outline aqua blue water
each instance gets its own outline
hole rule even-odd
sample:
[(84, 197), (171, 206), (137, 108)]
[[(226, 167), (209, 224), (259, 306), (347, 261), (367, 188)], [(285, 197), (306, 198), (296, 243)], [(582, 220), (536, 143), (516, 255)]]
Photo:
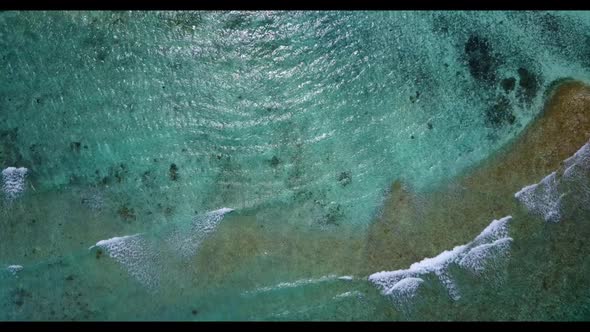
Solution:
[[(298, 249), (290, 247), (257, 256), (209, 262), (200, 247), (210, 234), (202, 231), (204, 215), (225, 207), (236, 210), (219, 222), (231, 230), (233, 218), (255, 216), (255, 225), (285, 234), (293, 228), (323, 237), (363, 234), (379, 211), (393, 181), (401, 179), (417, 192), (427, 192), (476, 165), (515, 138), (541, 111), (548, 85), (565, 76), (588, 82), (590, 78), (590, 14), (586, 12), (266, 12), (0, 12), (0, 165), (28, 168), (23, 195), (3, 203), (0, 215), (0, 265), (21, 264), (24, 270), (0, 276), (0, 320), (90, 319), (255, 320), (264, 319), (408, 319), (408, 313), (395, 307), (359, 274), (352, 281), (339, 279), (341, 271), (325, 274), (331, 267), (297, 267)], [(106, 246), (97, 260), (97, 248), (87, 249), (102, 240), (140, 233), (147, 243), (127, 242), (119, 260)], [(448, 319), (430, 311), (450, 300), (442, 297), (422, 305), (410, 319)], [(508, 318), (508, 309), (493, 313), (465, 314), (464, 319)], [(587, 300), (578, 313), (556, 317), (588, 318)], [(193, 248), (185, 258), (173, 244), (185, 243)], [(519, 318), (548, 319), (547, 315), (526, 312)], [(506, 301), (495, 293), (488, 301)], [(269, 286), (272, 291), (252, 291)], [(226, 267), (240, 260), (244, 265)]]

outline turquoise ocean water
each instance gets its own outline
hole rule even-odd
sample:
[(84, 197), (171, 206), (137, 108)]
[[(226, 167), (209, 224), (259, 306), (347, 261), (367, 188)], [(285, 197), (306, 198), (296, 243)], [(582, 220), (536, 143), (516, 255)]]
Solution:
[[(535, 226), (508, 235), (504, 228), (492, 238), (464, 239), (478, 250), (458, 253), (444, 268), (420, 269), (401, 274), (405, 280), (386, 295), (353, 265), (331, 271), (340, 263), (301, 255), (308, 250), (266, 239), (273, 251), (258, 243), (256, 229), (281, 236), (309, 238), (320, 247), (335, 237), (346, 249), (348, 236), (363, 234), (379, 212), (393, 181), (402, 180), (418, 193), (432, 190), (475, 166), (516, 137), (541, 111), (548, 85), (565, 76), (590, 83), (590, 12), (13, 12), (0, 12), (0, 159), (5, 191), (0, 213), (0, 320), (306, 320), (589, 319), (590, 310), (587, 255), (588, 211), (572, 203), (565, 205), (575, 222), (553, 223), (516, 211), (510, 223), (527, 222)], [(505, 241), (514, 242), (502, 276), (475, 277), (467, 272), (474, 257), (504, 256)], [(256, 246), (255, 256), (230, 250), (222, 256), (212, 253), (227, 233), (240, 232), (240, 223), (249, 225), (242, 246)], [(578, 200), (587, 199), (575, 183), (587, 184), (587, 159), (574, 160), (581, 173), (555, 191), (578, 191)], [(562, 245), (577, 246), (564, 263)], [(462, 296), (457, 297), (445, 281), (448, 274)], [(530, 292), (541, 282), (546, 292)], [(25, 167), (22, 173), (8, 167)]]

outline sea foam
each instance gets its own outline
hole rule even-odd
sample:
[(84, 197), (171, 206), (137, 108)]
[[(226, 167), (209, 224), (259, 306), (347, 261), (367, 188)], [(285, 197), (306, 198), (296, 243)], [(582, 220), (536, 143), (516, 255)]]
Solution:
[(24, 268), (20, 265), (11, 265), (7, 267), (6, 266), (6, 270), (13, 275), (15, 275)]
[(186, 263), (189, 258), (196, 253), (203, 240), (216, 229), (218, 224), (226, 214), (232, 212), (234, 209), (224, 208), (195, 217), (188, 223), (178, 223), (170, 225), (158, 230), (155, 234), (149, 233), (141, 233), (127, 236), (115, 237), (97, 242), (90, 250), (97, 248), (103, 250), (113, 259), (125, 267), (129, 274), (145, 286), (152, 290), (159, 288), (163, 275), (171, 275), (168, 267), (179, 261)]
[(566, 213), (566, 207), (569, 207), (569, 212), (578, 209), (583, 209), (588, 210), (588, 206), (590, 201), (590, 143), (586, 143), (572, 156), (565, 160), (559, 170), (553, 172), (542, 179), (539, 183), (526, 186), (515, 194), (515, 198), (533, 214), (541, 217), (548, 222), (557, 222), (561, 221)]
[(17, 198), (24, 192), (25, 188), (25, 178), (28, 172), (28, 169), (23, 167), (18, 168), (14, 167), (6, 167), (2, 172), (2, 181), (3, 179), (2, 189), (4, 193), (6, 198), (10, 200)]
[(282, 282), (272, 286), (260, 287), (250, 291), (243, 292), (242, 295), (246, 295), (262, 293), (270, 292), (278, 290), (294, 288), (328, 281), (332, 281), (337, 280), (341, 278), (336, 275), (327, 275), (317, 278), (301, 279), (289, 282)]
[(413, 263), (408, 269), (391, 271), (384, 271), (372, 274), (368, 278), (384, 295), (389, 296), (397, 303), (413, 298), (423, 283), (426, 276), (431, 274), (437, 277), (447, 290), (450, 297), (454, 300), (460, 299), (461, 295), (449, 272), (449, 268), (452, 264), (465, 269), (479, 276), (484, 272), (495, 266), (498, 259), (506, 258), (509, 253), (509, 246), (513, 239), (508, 236), (508, 224), (512, 217), (508, 216), (501, 219), (492, 221), (474, 240), (468, 243), (443, 252), (433, 258), (426, 258), (419, 262)]

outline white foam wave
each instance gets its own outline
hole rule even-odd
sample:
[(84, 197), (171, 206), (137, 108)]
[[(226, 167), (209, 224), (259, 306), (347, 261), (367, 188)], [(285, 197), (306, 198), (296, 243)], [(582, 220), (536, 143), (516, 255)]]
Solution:
[(559, 193), (557, 183), (557, 173), (553, 172), (540, 181), (538, 184), (530, 185), (525, 187), (515, 194), (515, 198), (527, 207), (530, 211), (543, 217), (546, 222), (558, 222), (561, 218), (561, 203), (562, 195)]
[(10, 200), (17, 198), (24, 192), (25, 188), (25, 178), (28, 172), (28, 169), (23, 167), (18, 168), (14, 167), (6, 167), (2, 172), (2, 177), (3, 181), (2, 188), (6, 198)]
[(486, 243), (475, 247), (469, 250), (466, 255), (463, 256), (459, 262), (460, 266), (465, 268), (477, 275), (482, 275), (485, 271), (489, 270), (490, 265), (495, 263), (499, 259), (504, 258), (509, 252), (509, 247), (513, 239), (508, 237), (499, 239), (491, 243)]
[(362, 292), (358, 291), (350, 291), (342, 293), (341, 293), (333, 297), (333, 299), (340, 299), (352, 297), (356, 298), (360, 298), (364, 297), (364, 294)]
[(322, 282), (340, 279), (341, 277), (334, 275), (328, 275), (317, 278), (300, 279), (295, 281), (289, 282), (282, 282), (273, 286), (259, 287), (253, 290), (244, 292), (243, 295), (262, 293), (267, 292), (284, 289), (294, 288), (306, 285), (319, 283)]
[(515, 194), (515, 198), (529, 210), (533, 214), (541, 216), (546, 222), (558, 222), (564, 218), (566, 212), (566, 206), (570, 206), (570, 211), (575, 210), (577, 208), (589, 210), (590, 194), (590, 143), (586, 143), (572, 156), (564, 160), (562, 167), (544, 178), (537, 184), (528, 185)]
[(160, 259), (158, 252), (154, 252), (149, 249), (149, 245), (142, 233), (129, 236), (116, 237), (106, 240), (99, 241), (96, 245), (90, 248), (96, 247), (102, 249), (112, 258), (126, 268), (130, 275), (149, 288), (154, 288), (158, 286), (159, 282), (159, 277), (158, 264), (153, 264)]
[(417, 290), (424, 281), (423, 279), (414, 277), (408, 277), (399, 281), (392, 287), (387, 291), (388, 295), (392, 294), (396, 294), (397, 296), (410, 297), (414, 297)]
[(153, 234), (141, 233), (127, 236), (115, 237), (100, 241), (88, 249), (98, 248), (102, 249), (113, 259), (125, 267), (131, 276), (150, 289), (156, 289), (161, 283), (163, 275), (175, 276), (169, 272), (172, 266), (179, 261), (185, 266), (188, 258), (195, 254), (201, 243), (207, 235), (214, 231), (225, 215), (234, 209), (223, 208), (194, 218), (191, 222), (174, 224), (159, 230)]
[(566, 171), (576, 165), (585, 168), (587, 171), (590, 166), (590, 141), (583, 146), (572, 156), (564, 160), (564, 166), (566, 167)]
[(187, 258), (194, 255), (200, 246), (203, 240), (211, 233), (216, 230), (218, 224), (223, 219), (225, 215), (234, 211), (234, 209), (228, 208), (221, 208), (207, 213), (194, 219), (190, 224), (177, 224), (172, 226), (167, 233), (168, 235), (165, 239), (166, 243), (176, 252), (183, 257)]
[(351, 276), (342, 276), (337, 278), (340, 280), (351, 281), (354, 279), (352, 276)]
[(130, 239), (141, 235), (141, 233), (137, 234), (119, 237), (114, 237), (109, 239), (103, 240), (101, 240), (95, 244), (96, 245), (90, 247), (89, 249), (91, 249), (95, 247), (102, 247), (106, 249), (113, 247), (127, 239)]
[(17, 275), (16, 274), (23, 269), (23, 266), (19, 265), (10, 265), (5, 269), (13, 275)]
[(395, 300), (412, 298), (419, 287), (424, 281), (423, 277), (429, 274), (434, 274), (446, 288), (450, 297), (456, 301), (462, 297), (449, 273), (449, 265), (454, 264), (463, 267), (479, 276), (490, 267), (486, 262), (508, 256), (508, 251), (512, 238), (508, 237), (508, 224), (513, 217), (509, 216), (493, 221), (472, 241), (443, 252), (433, 258), (426, 258), (419, 262), (414, 263), (406, 270), (384, 271), (372, 274), (367, 279), (379, 288), (382, 294), (390, 296)]

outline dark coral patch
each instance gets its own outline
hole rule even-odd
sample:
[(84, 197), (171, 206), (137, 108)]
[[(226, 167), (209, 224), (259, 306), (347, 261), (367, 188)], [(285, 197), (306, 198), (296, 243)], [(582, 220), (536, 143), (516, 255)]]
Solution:
[(81, 144), (80, 142), (74, 142), (70, 143), (70, 150), (73, 152), (78, 153), (80, 152)]
[(541, 17), (540, 24), (541, 22), (541, 27), (545, 30), (551, 32), (557, 32), (561, 29), (561, 25), (556, 16), (550, 13), (547, 13)]
[(12, 298), (14, 304), (19, 307), (23, 305), (25, 301), (26, 298), (31, 298), (32, 294), (28, 291), (22, 288), (18, 288), (11, 292)]
[(341, 208), (340, 204), (337, 205), (329, 208), (328, 212), (324, 215), (323, 222), (324, 224), (329, 225), (333, 225), (338, 226), (340, 225), (339, 221), (343, 218), (344, 214), (341, 210)]
[(502, 80), (500, 84), (501, 84), (502, 89), (507, 93), (508, 93), (514, 90), (516, 84), (516, 80), (514, 77), (510, 77)]
[(537, 95), (540, 86), (539, 82), (539, 78), (532, 72), (524, 68), (519, 68), (517, 72), (519, 76), (519, 89), (518, 94), (519, 98), (529, 104)]
[(503, 126), (507, 124), (513, 124), (516, 119), (512, 111), (510, 100), (506, 96), (501, 96), (494, 105), (487, 109), (485, 113), (485, 121), (487, 125), (494, 128), (498, 128)]
[(278, 157), (275, 156), (274, 155), (270, 161), (271, 166), (273, 167), (277, 167), (279, 165), (280, 161)]
[(351, 183), (352, 179), (352, 175), (350, 171), (346, 171), (340, 173), (337, 179), (340, 184), (344, 187)]
[(170, 165), (169, 172), (170, 179), (174, 181), (178, 180), (179, 176), (178, 171), (178, 169), (177, 165), (173, 163), (173, 164)]
[(476, 80), (487, 83), (491, 83), (495, 81), (496, 77), (496, 72), (499, 62), (494, 54), (490, 42), (486, 39), (475, 35), (471, 35), (465, 44), (464, 51), (467, 56), (467, 60), (470, 73)]
[(114, 180), (116, 183), (120, 183), (124, 181), (124, 180), (128, 174), (127, 166), (121, 162), (121, 164), (114, 166), (109, 167), (108, 171), (108, 175), (103, 177), (100, 176), (100, 171), (96, 170), (95, 172), (97, 179), (99, 185), (107, 185), (113, 183)]
[(125, 205), (121, 207), (120, 207), (117, 212), (122, 219), (129, 222), (129, 221), (137, 219), (136, 218), (135, 212), (133, 208), (130, 208)]

